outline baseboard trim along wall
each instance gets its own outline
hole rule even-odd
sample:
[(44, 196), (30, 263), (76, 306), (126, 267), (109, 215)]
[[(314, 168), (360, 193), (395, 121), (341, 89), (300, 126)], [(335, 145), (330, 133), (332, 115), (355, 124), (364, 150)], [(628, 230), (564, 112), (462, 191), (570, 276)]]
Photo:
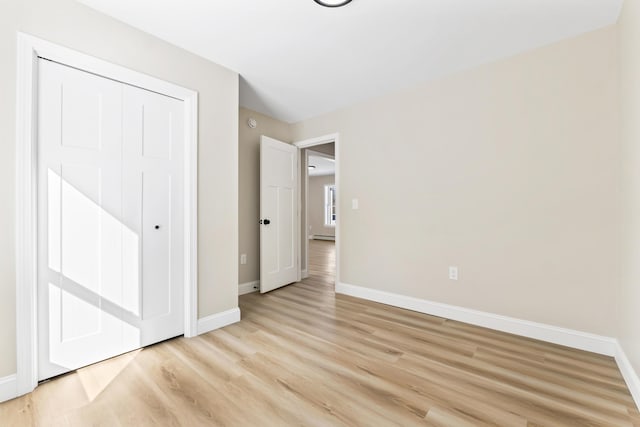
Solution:
[(519, 319), (480, 311), (401, 295), (343, 283), (336, 283), (336, 292), (422, 313), (459, 321), (500, 331), (601, 354), (610, 356), (614, 356), (616, 352), (616, 340), (612, 338)]
[(259, 290), (260, 283), (259, 279), (258, 281), (249, 282), (241, 284), (239, 284), (238, 289), (238, 293), (239, 295), (243, 295), (255, 292)]
[(616, 348), (615, 359), (623, 377), (633, 397), (637, 407), (640, 408), (640, 378), (626, 355), (620, 343), (616, 340)]
[(239, 307), (229, 310), (206, 317), (198, 320), (197, 329), (197, 334), (203, 334), (223, 327), (240, 321), (241, 315)]
[(313, 240), (320, 240), (331, 241), (335, 241), (335, 236), (323, 235), (313, 235)]
[(640, 408), (640, 378), (634, 369), (617, 339), (515, 318), (465, 308), (382, 291), (343, 283), (337, 281), (335, 290), (337, 294), (343, 294), (413, 311), (454, 320), (470, 324), (569, 347), (614, 357), (637, 406)]
[(16, 373), (11, 375), (0, 378), (0, 403), (14, 398), (18, 396), (17, 381), (17, 377)]

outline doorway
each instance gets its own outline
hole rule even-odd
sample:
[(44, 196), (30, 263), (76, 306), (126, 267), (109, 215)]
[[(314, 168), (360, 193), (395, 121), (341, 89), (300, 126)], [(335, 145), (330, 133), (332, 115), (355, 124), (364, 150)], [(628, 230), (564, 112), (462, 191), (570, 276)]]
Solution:
[(334, 283), (339, 277), (339, 228), (340, 206), (338, 194), (339, 183), (338, 150), (338, 133), (322, 137), (298, 142), (293, 145), (262, 135), (260, 142), (260, 279), (259, 289), (261, 293), (266, 293), (299, 281), (309, 275), (309, 221), (307, 201), (307, 195), (309, 191), (309, 166), (319, 169), (318, 165), (308, 165), (309, 155), (323, 162), (334, 176), (327, 185), (322, 187), (322, 211), (323, 225), (316, 227), (320, 232), (314, 234), (312, 240), (336, 241), (331, 259), (335, 259)]
[(300, 260), (301, 278), (319, 285), (331, 285), (332, 291), (339, 280), (339, 255), (340, 205), (338, 143), (339, 137), (338, 133), (326, 136), (298, 142), (294, 144), (300, 149), (300, 179), (301, 183), (300, 220)]

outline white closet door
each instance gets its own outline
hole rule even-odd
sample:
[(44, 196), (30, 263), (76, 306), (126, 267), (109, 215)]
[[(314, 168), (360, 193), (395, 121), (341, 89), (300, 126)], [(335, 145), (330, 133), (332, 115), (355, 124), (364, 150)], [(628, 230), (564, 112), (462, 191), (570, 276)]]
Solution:
[[(172, 230), (182, 230), (181, 210), (174, 211), (171, 200), (179, 200), (181, 170), (171, 170), (170, 161), (163, 158), (169, 139), (170, 158), (182, 158), (181, 121), (183, 116), (175, 111), (181, 101), (165, 98), (179, 104), (170, 108), (179, 119), (168, 126), (162, 118), (149, 122), (147, 112), (129, 117), (136, 108), (129, 106), (131, 91), (146, 92), (111, 80), (45, 60), (39, 60), (38, 115), (38, 229), (39, 261), (38, 277), (39, 325), (39, 379), (45, 379), (182, 333), (182, 281), (174, 279), (182, 272), (182, 235), (171, 235)], [(149, 339), (146, 329), (154, 329), (158, 319), (173, 313), (174, 305), (167, 307), (167, 301), (179, 307), (178, 323)], [(144, 138), (137, 139), (157, 156), (148, 160), (126, 144), (136, 142), (136, 136), (131, 136), (137, 128), (143, 129)], [(167, 111), (160, 95), (148, 93), (155, 100), (146, 110)], [(158, 223), (159, 229), (146, 230), (150, 222)], [(144, 182), (147, 170), (151, 177)]]
[(184, 327), (183, 311), (184, 243), (183, 195), (184, 141), (184, 125), (183, 102), (172, 98), (130, 86), (124, 85), (124, 103), (123, 123), (124, 127), (123, 164), (125, 186), (123, 193), (123, 221), (141, 240), (140, 264), (124, 266), (132, 282), (138, 274), (141, 279), (143, 297), (137, 310), (142, 319), (141, 342), (143, 346), (182, 334)]

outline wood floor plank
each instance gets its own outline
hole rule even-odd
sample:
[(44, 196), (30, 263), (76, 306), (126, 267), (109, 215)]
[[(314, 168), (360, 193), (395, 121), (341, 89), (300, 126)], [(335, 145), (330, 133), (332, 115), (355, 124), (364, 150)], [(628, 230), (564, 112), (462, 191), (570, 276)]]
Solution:
[(310, 241), (309, 279), (263, 295), (255, 293), (240, 297), (242, 322), (191, 339), (177, 338), (91, 366), (47, 382), (28, 395), (0, 404), (0, 426), (175, 426), (455, 426), (597, 426), (640, 426), (640, 415), (616, 365), (611, 358), (342, 295), (334, 293), (335, 246), (332, 242)]

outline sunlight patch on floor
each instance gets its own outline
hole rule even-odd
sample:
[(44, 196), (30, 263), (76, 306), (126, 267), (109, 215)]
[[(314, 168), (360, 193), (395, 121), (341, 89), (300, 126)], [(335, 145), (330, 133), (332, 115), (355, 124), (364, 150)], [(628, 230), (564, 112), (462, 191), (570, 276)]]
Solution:
[(90, 403), (111, 384), (112, 381), (135, 359), (137, 355), (143, 349), (139, 349), (97, 364), (86, 367), (78, 370), (77, 374), (84, 388), (86, 394)]

